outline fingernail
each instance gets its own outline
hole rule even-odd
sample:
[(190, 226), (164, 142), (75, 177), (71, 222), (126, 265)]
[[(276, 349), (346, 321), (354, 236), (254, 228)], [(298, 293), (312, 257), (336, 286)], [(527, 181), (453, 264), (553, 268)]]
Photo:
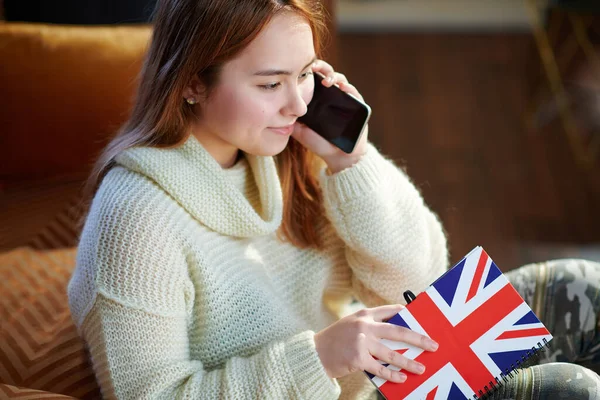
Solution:
[(408, 376), (403, 373), (399, 373), (398, 380), (399, 382), (403, 382), (406, 381), (407, 377)]
[(425, 366), (422, 364), (418, 364), (416, 367), (417, 372), (420, 374), (422, 374), (425, 370)]
[(429, 340), (429, 347), (432, 351), (436, 351), (439, 347), (439, 344), (436, 342), (432, 340)]
[(331, 77), (327, 77), (326, 81), (327, 79), (327, 83), (328, 81), (329, 83), (333, 82), (333, 78)]

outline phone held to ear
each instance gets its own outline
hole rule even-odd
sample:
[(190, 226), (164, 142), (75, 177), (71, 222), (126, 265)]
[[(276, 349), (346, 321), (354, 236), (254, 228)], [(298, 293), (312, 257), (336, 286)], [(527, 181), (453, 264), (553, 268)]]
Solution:
[(325, 77), (318, 73), (314, 73), (315, 84), (313, 97), (309, 104), (307, 113), (298, 119), (321, 136), (346, 153), (352, 153), (364, 131), (371, 114), (371, 108), (365, 103), (353, 96), (343, 91), (336, 84), (326, 88), (321, 82)]

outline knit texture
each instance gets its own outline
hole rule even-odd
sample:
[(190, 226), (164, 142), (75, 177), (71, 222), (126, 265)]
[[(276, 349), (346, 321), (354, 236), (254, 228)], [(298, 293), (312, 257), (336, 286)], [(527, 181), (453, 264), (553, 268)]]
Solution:
[(326, 214), (317, 228), (325, 244), (324, 250), (300, 249), (277, 238), (284, 203), (274, 158), (246, 155), (232, 168), (223, 170), (192, 135), (181, 147), (167, 149), (135, 148), (123, 152), (104, 179), (94, 199), (78, 246), (77, 265), (68, 287), (69, 303), (73, 318), (90, 351), (95, 373), (105, 398), (298, 399), (363, 398), (374, 395), (374, 387), (361, 372), (338, 380), (328, 378), (315, 349), (314, 334), (334, 322), (353, 295), (368, 306), (402, 302), (403, 290), (421, 291), (446, 270), (448, 263), (445, 237), (439, 222), (405, 174), (371, 147), (357, 164), (335, 175), (319, 174)]

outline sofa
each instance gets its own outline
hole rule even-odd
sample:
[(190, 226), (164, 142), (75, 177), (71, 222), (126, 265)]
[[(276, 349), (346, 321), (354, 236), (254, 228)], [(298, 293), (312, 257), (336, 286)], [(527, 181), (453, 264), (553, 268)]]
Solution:
[(97, 154), (127, 117), (141, 64), (151, 33), (149, 25), (113, 26), (67, 26), (25, 23), (0, 23), (0, 184), (0, 376), (0, 398), (68, 399), (92, 399), (101, 398), (83, 341), (79, 337), (68, 308), (66, 287), (75, 264), (76, 246), (82, 209), (80, 198), (82, 185)]

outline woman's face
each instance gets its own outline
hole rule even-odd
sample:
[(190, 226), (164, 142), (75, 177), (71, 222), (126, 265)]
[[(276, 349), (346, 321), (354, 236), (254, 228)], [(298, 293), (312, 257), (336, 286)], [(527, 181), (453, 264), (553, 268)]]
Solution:
[(194, 127), (193, 133), (217, 161), (224, 167), (232, 165), (239, 149), (247, 153), (264, 156), (276, 155), (284, 150), (290, 138), (295, 120), (306, 113), (308, 103), (312, 97), (314, 86), (312, 67), (315, 57), (312, 31), (305, 19), (295, 13), (284, 12), (275, 16), (248, 47), (242, 51), (238, 57), (226, 63), (223, 67), (216, 86), (207, 100), (199, 103), (200, 110), (198, 123)]

